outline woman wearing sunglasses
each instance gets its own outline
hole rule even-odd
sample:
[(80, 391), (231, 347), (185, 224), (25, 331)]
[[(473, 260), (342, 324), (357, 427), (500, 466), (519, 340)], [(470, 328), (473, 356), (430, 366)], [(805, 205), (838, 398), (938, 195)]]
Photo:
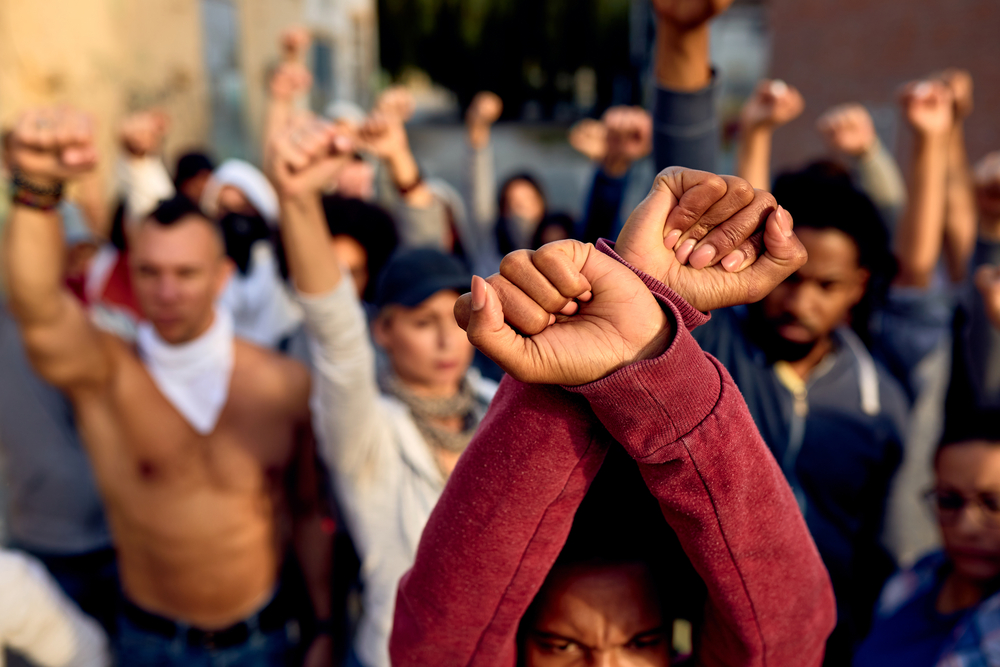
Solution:
[(999, 664), (1000, 656), (1000, 437), (993, 433), (986, 437), (982, 435), (947, 438), (940, 446), (935, 457), (935, 485), (926, 495), (938, 521), (944, 549), (926, 556), (909, 569), (891, 578), (882, 593), (872, 631), (855, 656), (854, 667), (931, 667), (975, 667)]

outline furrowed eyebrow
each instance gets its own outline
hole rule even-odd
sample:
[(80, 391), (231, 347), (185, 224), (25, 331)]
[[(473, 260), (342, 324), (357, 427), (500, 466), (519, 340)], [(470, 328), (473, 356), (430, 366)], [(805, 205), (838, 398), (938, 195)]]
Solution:
[(666, 636), (666, 626), (662, 625), (661, 626), (640, 632), (633, 636), (628, 642), (634, 642), (641, 639), (650, 638), (654, 636)]
[(532, 630), (530, 634), (537, 639), (540, 639), (550, 641), (561, 641), (576, 644), (591, 651), (592, 647), (588, 646), (578, 639), (540, 630)]

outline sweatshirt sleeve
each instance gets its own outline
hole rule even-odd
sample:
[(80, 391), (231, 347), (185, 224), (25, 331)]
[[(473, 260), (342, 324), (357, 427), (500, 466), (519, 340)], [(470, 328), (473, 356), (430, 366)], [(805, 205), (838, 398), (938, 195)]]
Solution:
[(523, 384), (505, 377), (487, 415), (469, 447), (461, 457), (422, 535), (413, 568), (403, 577), (398, 590), (390, 649), (393, 665), (501, 665), (514, 666), (516, 659), (516, 634), (519, 621), (543, 583), (569, 533), (575, 513), (607, 453), (607, 437), (584, 399), (557, 387)]
[(316, 296), (299, 294), (298, 299), (303, 309), (315, 371), (313, 375), (312, 410), (319, 448), (323, 459), (333, 472), (359, 482), (367, 475), (374, 475), (391, 457), (392, 436), (382, 411), (376, 376), (375, 352), (369, 337), (366, 318), (356, 294), (353, 282), (346, 276), (331, 293)]
[(656, 168), (659, 172), (670, 166), (681, 166), (689, 168), (715, 172), (720, 137), (718, 120), (715, 110), (716, 79), (713, 74), (713, 82), (702, 90), (691, 92), (678, 91), (657, 87), (653, 112), (654, 124), (654, 153)]
[[(835, 605), (829, 578), (789, 487), (757, 429), (743, 399), (731, 377), (718, 361), (702, 352), (688, 330), (680, 327), (670, 348), (660, 357), (628, 366), (597, 382), (570, 390), (586, 397), (595, 413), (614, 439), (637, 461), (647, 485), (709, 591), (704, 626), (696, 652), (699, 664), (709, 666), (821, 665), (825, 642), (835, 623)], [(653, 292), (678, 315), (677, 305), (688, 305), (662, 285)]]

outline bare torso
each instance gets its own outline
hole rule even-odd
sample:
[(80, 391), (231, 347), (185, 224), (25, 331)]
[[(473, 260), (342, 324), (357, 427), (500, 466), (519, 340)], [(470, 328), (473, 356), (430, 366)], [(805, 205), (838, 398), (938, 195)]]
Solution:
[(284, 483), (287, 470), (295, 458), (298, 437), (308, 422), (308, 377), (305, 370), (293, 362), (237, 341), (230, 395), (214, 431), (206, 437), (196, 433), (161, 394), (134, 352), (111, 337), (105, 339), (115, 366), (111, 381), (105, 388), (73, 397), (80, 431), (89, 450), (116, 543), (123, 589), (130, 600), (146, 610), (208, 629), (225, 627), (255, 612), (273, 593), (289, 532), (290, 521)]

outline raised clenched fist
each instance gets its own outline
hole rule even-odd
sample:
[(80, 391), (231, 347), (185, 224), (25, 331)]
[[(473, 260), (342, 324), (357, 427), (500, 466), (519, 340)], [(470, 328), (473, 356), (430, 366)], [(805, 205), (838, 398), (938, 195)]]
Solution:
[(859, 157), (869, 151), (876, 143), (877, 137), (871, 116), (862, 105), (855, 103), (848, 103), (831, 108), (820, 117), (817, 122), (817, 128), (830, 148), (835, 151), (853, 157)]
[(905, 118), (912, 128), (921, 136), (941, 136), (949, 134), (954, 124), (954, 99), (950, 87), (938, 80), (910, 82), (903, 89), (900, 95), (900, 102)]
[(120, 131), (120, 136), (123, 148), (130, 154), (137, 157), (159, 153), (162, 148), (163, 141), (169, 128), (170, 121), (169, 117), (164, 111), (156, 109), (134, 113), (126, 117), (122, 123)]
[(397, 116), (375, 110), (357, 130), (357, 141), (360, 149), (380, 159), (389, 160), (409, 152), (409, 142), (402, 119)]
[(590, 119), (582, 119), (573, 125), (569, 131), (568, 140), (573, 148), (594, 162), (602, 162), (607, 154), (607, 129), (601, 121)]
[(704, 311), (759, 301), (807, 261), (806, 251), (794, 234), (791, 214), (778, 206), (770, 193), (755, 190), (742, 179), (672, 166), (658, 175), (650, 193), (628, 219), (617, 241), (616, 250), (623, 259), (670, 287), (697, 309)]
[(466, 116), (466, 122), (472, 125), (484, 125), (488, 126), (494, 124), (501, 116), (503, 109), (503, 103), (500, 97), (494, 93), (487, 91), (483, 91), (476, 94), (469, 107)]
[(624, 174), (632, 163), (645, 157), (652, 152), (652, 137), (653, 125), (651, 115), (640, 107), (624, 106), (617, 106), (609, 109), (602, 117), (606, 132), (606, 148), (604, 160), (605, 169), (611, 176), (619, 176)]
[(724, 11), (732, 4), (733, 0), (653, 0), (652, 4), (659, 19), (670, 23), (681, 29), (695, 27), (703, 24)]
[(976, 286), (984, 302), (984, 306), (991, 323), (996, 329), (1000, 330), (1000, 267), (994, 266), (981, 266), (976, 272), (974, 278)]
[(779, 80), (762, 80), (744, 104), (740, 114), (740, 124), (746, 130), (761, 128), (774, 128), (784, 125), (798, 117), (803, 111), (805, 106), (804, 99), (797, 89)]
[(503, 105), (501, 98), (492, 92), (484, 91), (478, 93), (473, 99), (466, 113), (466, 121), (469, 140), (474, 148), (484, 148), (489, 142), (490, 127), (499, 119), (502, 113)]
[(963, 119), (971, 114), (974, 106), (973, 97), (973, 80), (971, 75), (967, 70), (956, 68), (949, 68), (933, 77), (940, 80), (948, 86), (954, 99), (955, 119)]
[(304, 64), (298, 61), (286, 61), (279, 65), (272, 75), (270, 82), (270, 94), (273, 100), (281, 102), (291, 102), (308, 93), (313, 83), (312, 75)]
[(20, 117), (10, 137), (8, 159), (11, 166), (34, 184), (45, 187), (61, 183), (89, 172), (96, 166), (98, 157), (95, 145), (94, 129), (90, 116), (77, 110), (66, 108), (29, 110)]
[(354, 148), (350, 139), (344, 135), (332, 124), (308, 115), (303, 115), (292, 120), (289, 126), (272, 138), (268, 152), (267, 172), (282, 199), (290, 198), (318, 196), (329, 186), (351, 158)]
[(1000, 241), (1000, 150), (984, 156), (975, 166), (973, 174), (977, 210), (979, 215), (980, 235), (995, 241)]
[(500, 272), (486, 280), (473, 278), (472, 292), (460, 298), (455, 307), (456, 319), (467, 332), (470, 341), (514, 378), (527, 383), (578, 385), (601, 379), (623, 366), (663, 353), (673, 336), (666, 315), (645, 284), (624, 265), (596, 250), (593, 245), (567, 240), (549, 244), (536, 251), (517, 251), (504, 258)]
[(301, 26), (297, 26), (284, 31), (281, 36), (281, 45), (284, 58), (288, 61), (303, 61), (307, 51), (311, 42), (311, 36), (308, 29)]
[(415, 110), (415, 101), (412, 94), (404, 86), (393, 86), (388, 88), (380, 94), (375, 103), (374, 110), (386, 117), (395, 119), (404, 124), (411, 119)]

